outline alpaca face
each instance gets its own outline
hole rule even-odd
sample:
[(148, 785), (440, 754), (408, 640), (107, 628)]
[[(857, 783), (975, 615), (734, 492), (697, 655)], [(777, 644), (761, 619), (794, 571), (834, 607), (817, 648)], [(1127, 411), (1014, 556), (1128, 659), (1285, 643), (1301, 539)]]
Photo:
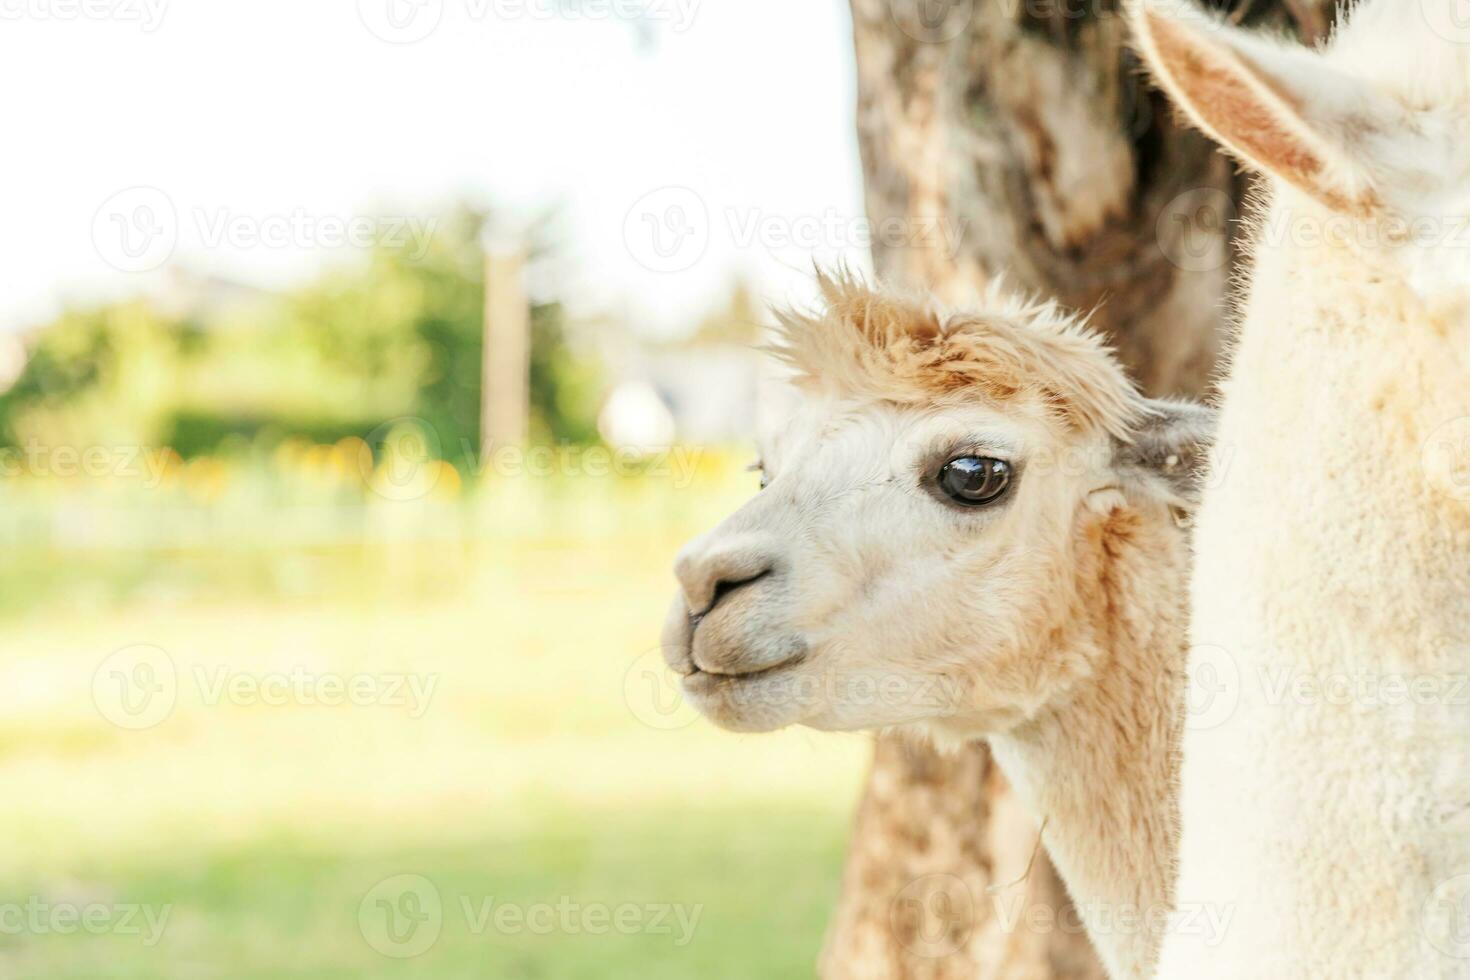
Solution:
[(1020, 303), (993, 291), (980, 311), (944, 314), (922, 298), (877, 291), (849, 278), (819, 278), (826, 306), (815, 314), (782, 313), (776, 352), (795, 372), (796, 407), (762, 442), (763, 489), (721, 525), (689, 544), (675, 562), (679, 587), (664, 629), (663, 654), (694, 704), (714, 721), (734, 730), (761, 731), (798, 723), (826, 729), (855, 729), (924, 722), (968, 733), (999, 732), (1033, 713), (1093, 668), (1097, 650), (1066, 632), (1097, 593), (1101, 525), (1127, 506), (1135, 519), (1164, 521), (1193, 492), (1193, 464), (1203, 459), (1213, 419), (1199, 406), (1143, 400), (1097, 336), (1053, 305)]
[(1193, 406), (1153, 403), (1155, 415), (1127, 446), (1105, 433), (1078, 434), (1059, 422), (1039, 400), (997, 407), (975, 398), (924, 407), (828, 396), (811, 398), (762, 444), (763, 488), (730, 518), (683, 549), (675, 565), (680, 587), (665, 625), (663, 651), (693, 704), (716, 723), (737, 731), (765, 731), (793, 724), (846, 730), (928, 722), (968, 733), (1002, 731), (1032, 714), (1093, 668), (1091, 647), (1058, 641), (1099, 572), (1080, 557), (1092, 530), (1131, 496), (1158, 520), (1170, 520), (1167, 503), (1187, 478), (1180, 458), (1199, 458), (1210, 423), (1207, 411)]
[(954, 715), (984, 716), (986, 727), (1003, 728), (1045, 700), (1076, 666), (1060, 658), (1052, 665), (1028, 657), (1064, 609), (1055, 609), (1071, 539), (1094, 514), (1089, 497), (1117, 495), (1108, 438), (1069, 439), (1036, 415), (975, 405), (938, 410), (831, 399), (809, 403), (762, 447), (765, 488), (724, 523), (684, 548), (675, 567), (681, 586), (665, 631), (666, 656), (693, 702), (716, 722), (736, 730), (765, 730), (795, 723), (835, 729), (866, 728)]

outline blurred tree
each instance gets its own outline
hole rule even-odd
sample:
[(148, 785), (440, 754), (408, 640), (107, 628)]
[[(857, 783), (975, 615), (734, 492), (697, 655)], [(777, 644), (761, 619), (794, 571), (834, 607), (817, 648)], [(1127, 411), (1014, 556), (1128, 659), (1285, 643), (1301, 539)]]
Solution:
[[(906, 240), (877, 242), (873, 260), (881, 276), (963, 302), (995, 275), (1082, 309), (1098, 308), (1092, 322), (1110, 333), (1125, 362), (1151, 394), (1201, 394), (1219, 349), (1220, 321), (1233, 252), (1231, 235), (1242, 184), (1206, 140), (1176, 124), (1164, 99), (1149, 90), (1129, 45), (1120, 0), (1027, 0), (1015, 4), (964, 0), (851, 0), (858, 79), (857, 125), (872, 226), (908, 229)], [(984, 888), (1024, 869), (1036, 843), (1035, 825), (1008, 790), (983, 744), (943, 755), (927, 745), (883, 735), (856, 823), (843, 884), (820, 967), (824, 978), (1082, 978), (1103, 976), (1084, 934), (1074, 929), (1006, 929), (994, 914)], [(960, 877), (974, 900), (967, 921), (944, 923), (955, 939), (951, 955), (927, 959), (907, 933), (913, 918), (895, 915), (904, 898), (927, 909), (937, 876)], [(1322, 36), (1331, 0), (1214, 0), (1233, 17), (1295, 25), (1308, 39)], [(1043, 858), (1015, 894), (1029, 904), (1050, 908), (1053, 923), (1077, 922), (1055, 872)], [(958, 244), (934, 231), (958, 229)]]
[[(186, 456), (216, 452), (235, 441), (271, 444), (291, 436), (325, 442), (368, 433), (386, 419), (414, 415), (432, 426), (444, 457), (459, 466), (472, 465), (478, 445), (483, 286), (481, 235), (486, 215), (462, 206), (429, 223), (432, 233), (426, 240), (377, 246), (363, 263), (335, 269), (241, 318), (200, 310), (190, 319), (163, 314), (155, 305), (140, 300), (66, 313), (30, 336), (27, 365), (0, 401), (0, 437), (14, 444), (29, 439), (76, 444), (170, 444)], [(559, 302), (533, 305), (531, 383), (532, 438), (549, 442), (588, 442), (596, 439), (595, 420), (602, 384), (595, 359), (571, 348)]]
[(179, 320), (162, 315), (146, 302), (132, 301), (94, 309), (67, 311), (33, 338), (24, 369), (0, 398), (0, 436), (9, 446), (32, 442), (49, 445), (140, 444), (149, 438), (168, 409), (166, 393), (174, 387), (179, 367), (196, 343), (197, 331)]

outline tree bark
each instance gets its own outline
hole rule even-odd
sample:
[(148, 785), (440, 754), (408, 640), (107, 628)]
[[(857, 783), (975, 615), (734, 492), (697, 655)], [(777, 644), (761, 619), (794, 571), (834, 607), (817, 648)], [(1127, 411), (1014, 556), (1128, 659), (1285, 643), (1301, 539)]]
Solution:
[[(1092, 315), (1146, 392), (1202, 395), (1218, 356), (1241, 180), (1206, 140), (1178, 123), (1162, 97), (1150, 89), (1127, 45), (1127, 28), (1117, 0), (851, 0), (858, 81), (857, 121), (876, 271), (884, 281), (918, 287), (962, 304), (1000, 273), (1013, 287), (1055, 297)], [(1043, 853), (1021, 883), (1037, 843), (1036, 824), (1010, 792), (982, 743), (948, 754), (903, 736), (881, 736), (854, 828), (842, 889), (818, 969), (826, 980), (857, 978), (1102, 978), (1104, 974), (1057, 877)], [(1310, 36), (1328, 22), (1329, 0), (1237, 0), (1230, 16), (1298, 25)]]

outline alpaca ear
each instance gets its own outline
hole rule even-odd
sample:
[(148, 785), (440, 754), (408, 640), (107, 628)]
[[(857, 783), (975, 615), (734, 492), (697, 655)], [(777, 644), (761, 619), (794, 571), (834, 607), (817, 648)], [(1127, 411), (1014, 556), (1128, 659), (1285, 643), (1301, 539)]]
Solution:
[(1132, 19), (1137, 43), (1157, 82), (1197, 126), (1253, 169), (1273, 175), (1339, 212), (1362, 213), (1374, 204), (1368, 173), (1354, 145), (1381, 105), (1378, 94), (1330, 67), (1321, 55), (1298, 45), (1285, 45), (1225, 24), (1180, 0), (1135, 0)]
[(1197, 503), (1216, 427), (1216, 412), (1212, 409), (1194, 402), (1150, 399), (1146, 401), (1146, 416), (1133, 431), (1130, 442), (1115, 443), (1115, 466), (1134, 475), (1142, 474), (1151, 482), (1164, 488), (1172, 503), (1187, 507)]

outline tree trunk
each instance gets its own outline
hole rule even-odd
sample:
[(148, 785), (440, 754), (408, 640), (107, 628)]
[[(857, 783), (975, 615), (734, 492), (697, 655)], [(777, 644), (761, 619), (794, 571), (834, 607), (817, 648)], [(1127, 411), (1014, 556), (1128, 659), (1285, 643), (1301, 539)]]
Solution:
[[(858, 79), (857, 121), (877, 273), (885, 281), (919, 287), (961, 304), (1001, 272), (1013, 287), (1048, 295), (1094, 314), (1093, 323), (1110, 334), (1123, 360), (1148, 393), (1200, 395), (1220, 350), (1221, 314), (1234, 251), (1231, 239), (1242, 182), (1205, 139), (1178, 124), (1162, 97), (1150, 90), (1127, 46), (1126, 23), (1115, 0), (851, 0)], [(840, 896), (819, 966), (825, 980), (856, 978), (1100, 978), (1105, 975), (1044, 853), (1021, 882), (1037, 842), (1035, 821), (1019, 805), (981, 743), (950, 754), (896, 735), (878, 738), (872, 770), (855, 825)], [(1328, 21), (1322, 0), (1238, 0), (1252, 21), (1293, 18), (1310, 35)]]

